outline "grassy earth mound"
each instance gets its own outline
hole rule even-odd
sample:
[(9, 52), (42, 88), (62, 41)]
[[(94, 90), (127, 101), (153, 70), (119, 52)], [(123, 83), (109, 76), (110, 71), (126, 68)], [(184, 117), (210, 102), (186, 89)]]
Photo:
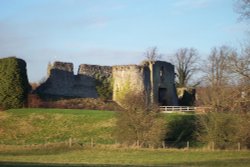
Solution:
[(115, 112), (107, 111), (90, 110), (54, 109), (14, 109), (12, 110), (8, 110), (5, 112), (0, 112), (0, 144), (16, 145), (35, 144), (62, 142), (69, 140), (69, 138), (80, 143), (84, 143), (89, 142), (93, 140), (98, 143), (106, 144), (107, 143), (114, 142), (112, 137), (112, 133), (115, 122)]

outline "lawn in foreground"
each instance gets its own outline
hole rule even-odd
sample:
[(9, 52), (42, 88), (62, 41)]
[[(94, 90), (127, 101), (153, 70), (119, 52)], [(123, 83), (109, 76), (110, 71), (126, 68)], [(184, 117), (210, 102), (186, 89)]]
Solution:
[(119, 166), (126, 165), (139, 166), (143, 165), (148, 166), (197, 166), (205, 167), (208, 166), (230, 166), (245, 167), (250, 166), (250, 151), (208, 151), (186, 150), (173, 150), (159, 149), (155, 150), (151, 149), (144, 149), (106, 148), (90, 148), (86, 149), (82, 149), (72, 150), (57, 152), (35, 152), (31, 151), (29, 154), (28, 152), (22, 153), (8, 152), (0, 151), (0, 166), (6, 164), (12, 164), (12, 166), (22, 166), (22, 162), (28, 163), (30, 166), (34, 162), (33, 166), (37, 166), (34, 164), (51, 164), (51, 166), (67, 166), (69, 166), (65, 164), (69, 164), (72, 166)]

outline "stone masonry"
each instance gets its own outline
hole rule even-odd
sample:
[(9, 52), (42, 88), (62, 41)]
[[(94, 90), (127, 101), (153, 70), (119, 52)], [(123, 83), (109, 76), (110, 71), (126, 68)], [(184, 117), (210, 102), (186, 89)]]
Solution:
[(124, 89), (127, 89), (132, 92), (137, 93), (143, 93), (149, 103), (155, 103), (161, 105), (178, 105), (178, 101), (176, 92), (175, 83), (175, 79), (174, 66), (169, 63), (161, 61), (154, 61), (150, 62), (145, 62), (140, 65), (113, 66), (112, 70), (114, 83), (113, 90), (113, 100), (119, 102), (119, 97), (121, 92), (123, 93)]
[(47, 79), (36, 91), (38, 93), (46, 96), (63, 98), (67, 97), (68, 98), (97, 98), (98, 96), (96, 89), (96, 82), (94, 76), (96, 74), (104, 75), (106, 76), (111, 75), (111, 70), (112, 68), (107, 66), (89, 65), (82, 64), (79, 67), (77, 75), (74, 75), (73, 68), (73, 63), (55, 62), (54, 63), (50, 68), (49, 66), (48, 73), (49, 75)]
[(108, 66), (90, 65), (84, 64), (80, 65), (78, 69), (78, 73), (74, 75), (72, 63), (54, 62), (53, 65), (49, 66), (48, 73), (49, 75), (47, 79), (36, 91), (41, 94), (58, 97), (79, 98), (98, 98), (98, 94), (96, 90), (96, 75), (107, 77), (112, 77), (113, 81), (113, 100), (119, 103), (119, 95), (125, 88), (129, 91), (136, 93), (143, 93), (146, 97), (150, 103), (157, 103), (160, 105), (178, 105), (178, 102), (175, 85), (175, 79), (174, 66), (168, 62), (160, 61), (156, 61), (148, 62), (148, 61), (138, 65)]

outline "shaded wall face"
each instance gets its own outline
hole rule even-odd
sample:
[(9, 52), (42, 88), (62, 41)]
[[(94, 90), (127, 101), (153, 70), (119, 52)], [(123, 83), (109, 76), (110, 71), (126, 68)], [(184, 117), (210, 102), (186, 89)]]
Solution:
[(155, 62), (155, 64), (153, 64), (152, 74), (153, 76), (153, 88), (154, 102), (159, 104), (160, 105), (178, 105), (178, 100), (176, 92), (175, 83), (175, 78), (174, 67), (172, 64), (164, 62)]
[(39, 92), (46, 95), (51, 95), (57, 97), (89, 97), (96, 98), (98, 97), (97, 93), (95, 89), (95, 80), (92, 78), (87, 76), (81, 75), (75, 75), (71, 72), (55, 69), (50, 70), (50, 75), (46, 82), (39, 88), (37, 89), (41, 89)]
[(40, 86), (37, 90), (38, 93), (49, 97), (73, 97), (71, 98), (80, 97), (84, 97), (97, 98), (98, 96), (96, 89), (96, 83), (95, 78), (91, 77), (87, 75), (74, 75), (73, 70), (73, 64), (71, 63), (55, 62), (51, 67), (47, 81)]

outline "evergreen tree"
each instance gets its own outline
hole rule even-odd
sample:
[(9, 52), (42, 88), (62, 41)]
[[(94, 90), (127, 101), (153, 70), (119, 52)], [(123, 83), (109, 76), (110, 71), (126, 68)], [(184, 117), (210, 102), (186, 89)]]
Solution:
[(14, 57), (10, 57), (8, 58), (0, 59), (0, 108), (5, 109), (16, 108), (20, 108), (24, 106), (27, 100), (27, 95), (30, 89), (30, 84), (29, 86), (26, 70), (26, 63), (24, 60), (18, 59)]

